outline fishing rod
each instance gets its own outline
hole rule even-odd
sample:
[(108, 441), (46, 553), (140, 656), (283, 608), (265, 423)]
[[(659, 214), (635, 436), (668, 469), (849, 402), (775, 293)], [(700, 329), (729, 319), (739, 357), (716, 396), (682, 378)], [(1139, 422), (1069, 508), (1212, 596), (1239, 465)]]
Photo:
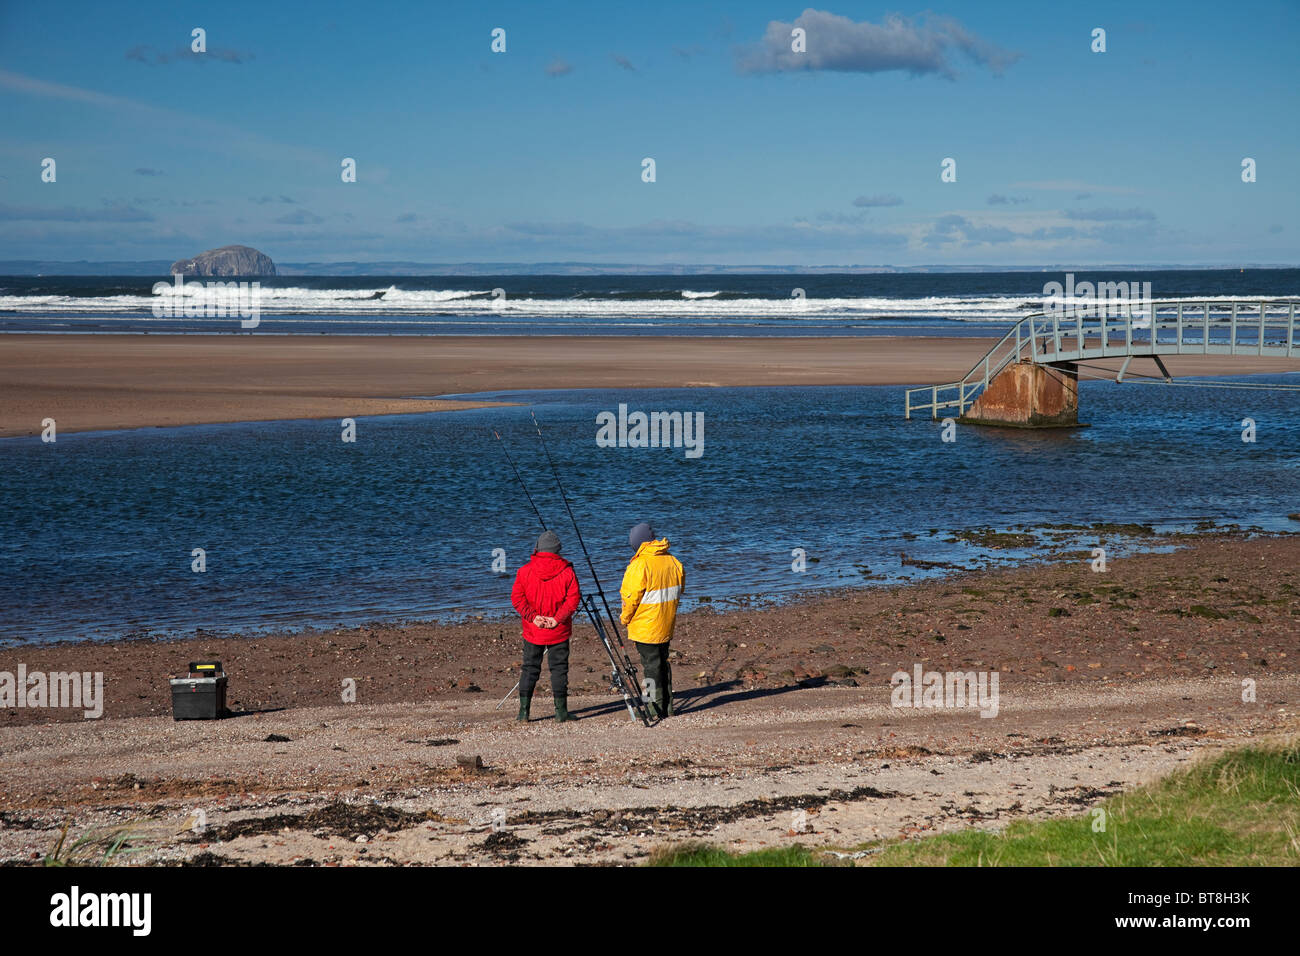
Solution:
[(558, 470), (551, 456), (546, 442), (534, 413), (530, 411), (538, 436), (555, 481), (589, 567), (595, 586), (595, 590), (600, 598), (615, 634), (622, 644), (622, 638), (602, 587), (590, 554), (587, 549), (560, 478)]
[(538, 518), (544, 531), (549, 529), (526, 486), (499, 433), (494, 428), (492, 432), (501, 446), (502, 451), (511, 467), (521, 488), (534, 512)]
[(511, 696), (520, 685), (521, 681), (517, 681), (508, 692), (499, 702), (494, 709), (498, 711), (501, 707)]
[(626, 653), (622, 653), (624, 670), (620, 670), (620, 664), (613, 645), (607, 634), (593, 595), (588, 594), (582, 600), (582, 607), (607, 654), (611, 664), (612, 689), (620, 693), (630, 716), (634, 720), (639, 718), (645, 726), (649, 727), (651, 722), (648, 710), (636, 682), (636, 670), (627, 657)]

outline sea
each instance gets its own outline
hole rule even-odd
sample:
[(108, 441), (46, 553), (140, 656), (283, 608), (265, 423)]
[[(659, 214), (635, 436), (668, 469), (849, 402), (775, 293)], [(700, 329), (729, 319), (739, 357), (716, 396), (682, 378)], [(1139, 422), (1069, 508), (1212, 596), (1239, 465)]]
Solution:
[[(568, 276), (262, 277), (258, 281), (259, 325), (246, 331), (231, 317), (154, 316), (180, 301), (198, 302), (204, 289), (193, 281), (183, 284), (179, 300), (170, 277), (0, 277), (0, 332), (90, 333), (97, 332), (253, 334), (488, 335), (574, 335), (833, 336), (934, 334), (983, 336), (1043, 307), (1045, 284), (1065, 279), (1060, 271), (996, 273), (893, 273), (838, 275)], [(1155, 299), (1277, 299), (1300, 295), (1300, 269), (1077, 272), (1076, 282), (1148, 282)]]

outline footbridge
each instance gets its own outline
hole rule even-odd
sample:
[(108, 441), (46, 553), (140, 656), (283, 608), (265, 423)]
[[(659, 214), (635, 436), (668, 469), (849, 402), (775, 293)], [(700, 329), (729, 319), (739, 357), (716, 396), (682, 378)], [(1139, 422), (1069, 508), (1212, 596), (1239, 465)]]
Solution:
[(1100, 301), (1096, 307), (1037, 312), (1018, 321), (960, 381), (906, 390), (905, 418), (928, 411), (931, 418), (956, 417), (968, 422), (1026, 427), (1077, 426), (1078, 364), (1096, 359), (1123, 359), (1115, 381), (1123, 381), (1134, 359), (1151, 359), (1166, 382), (1172, 380), (1161, 357), (1175, 355), (1267, 356), (1300, 359), (1300, 337), (1297, 333), (1297, 300), (1183, 300), (1130, 302)]

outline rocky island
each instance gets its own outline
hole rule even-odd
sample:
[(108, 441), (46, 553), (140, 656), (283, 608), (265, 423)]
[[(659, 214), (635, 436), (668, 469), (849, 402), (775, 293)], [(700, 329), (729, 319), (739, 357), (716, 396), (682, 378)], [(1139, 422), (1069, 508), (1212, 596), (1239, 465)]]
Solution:
[(170, 271), (171, 275), (194, 276), (276, 276), (276, 268), (270, 257), (251, 247), (240, 245), (228, 245), (219, 248), (206, 251), (193, 258), (179, 260), (172, 264)]

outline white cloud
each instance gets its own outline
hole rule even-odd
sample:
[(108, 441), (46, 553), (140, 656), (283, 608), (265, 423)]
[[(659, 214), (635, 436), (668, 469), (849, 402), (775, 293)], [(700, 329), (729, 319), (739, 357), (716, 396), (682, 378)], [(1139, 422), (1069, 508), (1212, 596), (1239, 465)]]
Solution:
[[(955, 52), (999, 75), (1021, 55), (1007, 51), (970, 33), (956, 19), (928, 14), (916, 19), (890, 13), (880, 23), (858, 22), (846, 17), (809, 8), (791, 23), (771, 20), (761, 41), (737, 51), (737, 65), (741, 72), (754, 73), (809, 71), (828, 71), (870, 73), (904, 71), (915, 75), (934, 74), (952, 78), (957, 74), (950, 57)], [(792, 32), (796, 27), (806, 31), (806, 48), (802, 53), (792, 50)]]

